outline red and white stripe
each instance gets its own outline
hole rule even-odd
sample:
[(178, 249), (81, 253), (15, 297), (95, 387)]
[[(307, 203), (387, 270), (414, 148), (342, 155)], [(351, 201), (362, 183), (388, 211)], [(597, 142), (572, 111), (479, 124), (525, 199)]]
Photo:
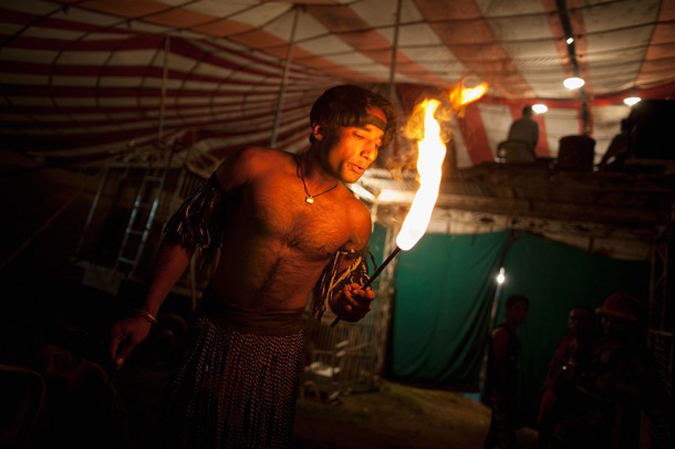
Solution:
[[(298, 152), (307, 146), (308, 112), (314, 99), (327, 87), (348, 81), (383, 88), (389, 79), (397, 2), (385, 0), (342, 1), (338, 0), (276, 1), (154, 0), (9, 0), (0, 2), (0, 136), (6, 148), (51, 157), (104, 157), (115, 149), (151, 143), (157, 137), (164, 72), (164, 49), (169, 36), (163, 123), (165, 137), (175, 137), (217, 158), (242, 145), (268, 145), (293, 21), (293, 3), (303, 3), (278, 137), (279, 147)], [(443, 93), (466, 77), (491, 82), (489, 96), (466, 108), (464, 117), (452, 123), (459, 167), (493, 160), (496, 148), (525, 104), (546, 103), (550, 111), (536, 118), (540, 127), (539, 157), (556, 157), (559, 138), (582, 131), (580, 99), (562, 87), (562, 80), (573, 73), (555, 0), (525, 0), (514, 2), (402, 0), (395, 79), (399, 95), (410, 85)], [(567, 1), (579, 65), (590, 101), (591, 134), (595, 139), (598, 158), (630, 110), (620, 102), (628, 94), (651, 98), (671, 98), (675, 92), (675, 0)], [(404, 115), (412, 105), (404, 100)]]

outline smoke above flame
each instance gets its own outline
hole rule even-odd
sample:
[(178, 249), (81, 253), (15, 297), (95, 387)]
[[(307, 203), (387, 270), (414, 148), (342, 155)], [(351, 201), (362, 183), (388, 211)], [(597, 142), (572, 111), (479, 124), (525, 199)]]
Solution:
[[(463, 80), (450, 90), (438, 91), (431, 96), (439, 101), (434, 117), (440, 122), (441, 140), (447, 144), (451, 143), (452, 135), (450, 124), (454, 118), (462, 118), (467, 105), (480, 99), (487, 91), (489, 86), (486, 82), (467, 86)], [(397, 179), (401, 179), (403, 172), (416, 170), (417, 150), (414, 142), (422, 141), (424, 129), (424, 112), (420, 105), (430, 98), (426, 99), (417, 103), (401, 132), (412, 144), (403, 143), (398, 146), (397, 153), (389, 156), (386, 164), (392, 176)]]

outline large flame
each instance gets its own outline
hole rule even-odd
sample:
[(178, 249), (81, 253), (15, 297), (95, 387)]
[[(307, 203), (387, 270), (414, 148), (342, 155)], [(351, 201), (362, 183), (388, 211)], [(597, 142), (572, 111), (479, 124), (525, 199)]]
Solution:
[(406, 251), (412, 248), (424, 234), (427, 228), (438, 196), (442, 175), (442, 165), (446, 152), (446, 147), (441, 138), (441, 130), (439, 122), (434, 118), (434, 114), (440, 103), (437, 99), (425, 99), (420, 106), (424, 111), (424, 138), (418, 142), (418, 160), (417, 164), (420, 186), (415, 196), (410, 209), (404, 221), (396, 240), (397, 246), (401, 249)]

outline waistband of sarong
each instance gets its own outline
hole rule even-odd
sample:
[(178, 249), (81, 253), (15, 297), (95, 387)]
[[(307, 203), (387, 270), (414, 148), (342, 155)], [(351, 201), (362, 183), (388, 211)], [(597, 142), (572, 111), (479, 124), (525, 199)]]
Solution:
[(197, 317), (204, 317), (221, 327), (235, 330), (242, 333), (250, 333), (260, 335), (272, 335), (281, 336), (293, 334), (301, 330), (303, 326), (302, 315), (304, 308), (288, 309), (258, 309), (246, 308), (217, 298), (211, 289), (207, 287), (204, 292), (196, 313)]

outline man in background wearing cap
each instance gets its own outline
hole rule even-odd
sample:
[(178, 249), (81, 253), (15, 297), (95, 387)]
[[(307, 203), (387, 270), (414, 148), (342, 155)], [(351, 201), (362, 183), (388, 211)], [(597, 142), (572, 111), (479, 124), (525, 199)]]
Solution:
[(188, 264), (194, 250), (211, 255), (215, 269), (198, 307), (195, 325), (186, 340), (186, 351), (169, 386), (169, 426), (165, 429), (166, 447), (197, 448), (276, 448), (290, 445), (303, 344), (302, 313), (314, 288), (317, 315), (329, 308), (345, 321), (358, 321), (369, 311), (375, 294), (361, 287), (368, 280), (365, 254), (372, 227), (369, 211), (344, 184), (356, 182), (377, 157), (379, 149), (391, 141), (396, 128), (394, 107), (384, 98), (358, 86), (345, 85), (329, 89), (314, 103), (310, 115), (310, 149), (299, 156), (270, 148), (246, 148), (228, 157), (201, 190), (185, 203), (167, 225), (167, 243), (160, 252), (158, 268), (143, 306), (132, 315), (112, 328), (111, 356), (119, 365), (148, 334), (163, 301)]
[(639, 427), (641, 410), (650, 413), (660, 413), (665, 407), (665, 394), (654, 363), (644, 343), (645, 337), (639, 331), (642, 304), (635, 298), (623, 292), (617, 292), (607, 297), (596, 313), (600, 316), (603, 335), (593, 349), (588, 369), (581, 374), (573, 394), (572, 409), (555, 430), (556, 448), (637, 448), (640, 440)]

